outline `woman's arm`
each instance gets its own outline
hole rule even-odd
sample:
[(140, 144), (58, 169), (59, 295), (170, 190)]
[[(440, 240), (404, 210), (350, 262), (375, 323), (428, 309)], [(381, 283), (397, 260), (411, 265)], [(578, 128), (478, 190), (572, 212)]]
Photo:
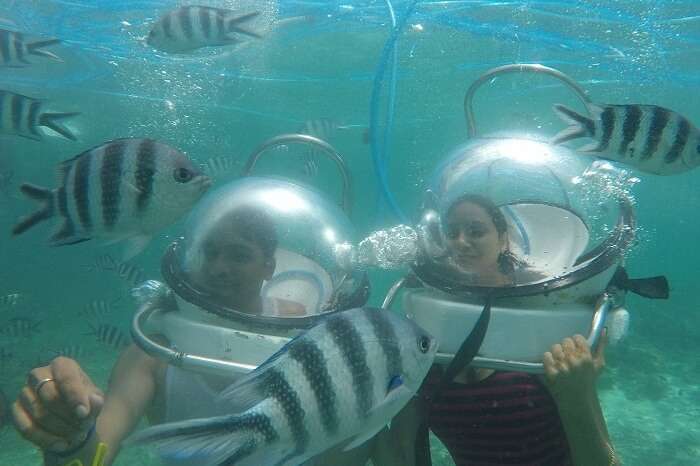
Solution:
[(600, 404), (595, 384), (598, 375), (604, 366), (604, 349), (607, 339), (605, 333), (593, 356), (586, 340), (582, 335), (564, 339), (562, 343), (553, 346), (551, 351), (544, 354), (545, 382), (557, 405), (560, 417), (566, 433), (574, 466), (616, 466), (620, 464), (614, 453), (609, 437), (604, 416)]

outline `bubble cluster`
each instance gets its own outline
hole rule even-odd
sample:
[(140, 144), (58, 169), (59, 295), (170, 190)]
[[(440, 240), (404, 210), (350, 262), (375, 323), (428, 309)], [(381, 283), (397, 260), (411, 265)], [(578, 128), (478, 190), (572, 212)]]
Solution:
[(399, 268), (415, 261), (418, 254), (418, 233), (412, 228), (405, 225), (398, 225), (386, 230), (379, 230), (372, 233), (355, 247), (348, 244), (337, 245), (335, 251), (336, 259), (339, 264), (352, 265), (358, 267), (378, 267), (386, 270)]

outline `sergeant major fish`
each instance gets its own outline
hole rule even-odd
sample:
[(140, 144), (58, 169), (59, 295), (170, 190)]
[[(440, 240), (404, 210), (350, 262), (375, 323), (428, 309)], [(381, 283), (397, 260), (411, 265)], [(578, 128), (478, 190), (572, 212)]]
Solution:
[(247, 22), (258, 16), (260, 12), (254, 12), (242, 14), (229, 10), (219, 8), (200, 6), (183, 6), (166, 14), (153, 26), (147, 38), (147, 43), (158, 50), (171, 53), (178, 53), (189, 52), (203, 47), (228, 45), (238, 42), (237, 35), (241, 34), (252, 37), (261, 38), (259, 34), (240, 27), (243, 23)]
[(410, 320), (393, 313), (369, 308), (357, 308), (330, 315), (319, 324), (292, 340), (256, 369), (220, 393), (221, 409), (230, 414), (204, 419), (196, 419), (156, 426), (135, 434), (131, 441), (139, 443), (157, 442), (164, 456), (173, 457), (203, 466), (217, 465), (242, 466), (279, 465), (296, 466), (344, 441), (346, 450), (354, 448), (372, 437), (391, 420), (416, 392), (432, 363), (437, 349), (436, 340)]
[(45, 101), (4, 90), (0, 90), (0, 133), (5, 134), (15, 135), (39, 141), (43, 135), (37, 128), (41, 126), (49, 128), (67, 139), (75, 141), (76, 138), (71, 131), (57, 121), (80, 114), (76, 112), (64, 113), (43, 111)]
[(673, 111), (655, 105), (603, 105), (589, 104), (588, 108), (592, 118), (582, 115), (562, 105), (555, 105), (554, 110), (570, 126), (554, 136), (553, 143), (557, 144), (583, 137), (590, 137), (596, 141), (583, 147), (579, 151), (595, 154), (605, 158), (629, 164), (645, 172), (662, 175), (681, 173), (700, 165), (700, 131), (685, 117)]
[(43, 206), (37, 211), (21, 219), (12, 231), (12, 235), (19, 235), (42, 221), (58, 216), (60, 227), (50, 238), (50, 244), (54, 246), (74, 244), (96, 238), (114, 241), (128, 240), (132, 243), (125, 259), (138, 253), (145, 246), (152, 235), (175, 221), (194, 205), (211, 184), (209, 178), (196, 169), (186, 155), (171, 146), (152, 139), (140, 138), (123, 138), (104, 143), (61, 163), (58, 169), (59, 187), (52, 190), (26, 183), (21, 186), (21, 192), (30, 198), (41, 202)]
[(32, 64), (27, 60), (30, 55), (47, 57), (58, 61), (62, 61), (60, 57), (51, 52), (42, 49), (42, 48), (60, 43), (59, 39), (50, 39), (28, 42), (22, 33), (8, 30), (0, 28), (0, 66), (15, 67), (20, 67)]

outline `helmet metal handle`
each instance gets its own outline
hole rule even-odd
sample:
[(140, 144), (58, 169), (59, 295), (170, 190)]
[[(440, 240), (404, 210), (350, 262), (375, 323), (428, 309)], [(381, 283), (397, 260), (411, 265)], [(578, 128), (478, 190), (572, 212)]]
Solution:
[(314, 146), (319, 149), (321, 153), (335, 163), (341, 174), (342, 182), (341, 206), (348, 216), (351, 213), (352, 207), (351, 179), (349, 171), (342, 156), (329, 144), (323, 140), (313, 136), (304, 134), (291, 133), (275, 136), (265, 141), (253, 151), (242, 171), (242, 176), (249, 176), (263, 153), (269, 149), (293, 143), (305, 144)]
[(490, 69), (479, 77), (468, 89), (464, 98), (464, 110), (469, 138), (476, 137), (476, 125), (473, 108), (473, 97), (477, 89), (485, 82), (498, 75), (503, 74), (519, 72), (529, 72), (549, 75), (561, 81), (574, 91), (587, 109), (591, 101), (584, 90), (573, 79), (556, 69), (539, 64), (511, 64)]

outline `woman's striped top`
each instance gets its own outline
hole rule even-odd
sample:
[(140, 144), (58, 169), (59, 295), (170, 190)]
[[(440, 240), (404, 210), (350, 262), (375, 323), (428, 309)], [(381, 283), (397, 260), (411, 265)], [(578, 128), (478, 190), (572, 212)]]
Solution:
[[(567, 440), (556, 406), (549, 393), (536, 376), (515, 372), (495, 372), (490, 376), (473, 384), (452, 383), (446, 386), (433, 401), (428, 412), (430, 429), (446, 446), (457, 466), (523, 465), (532, 466), (571, 466)], [(428, 391), (440, 381), (440, 372), (431, 371), (424, 386)]]

